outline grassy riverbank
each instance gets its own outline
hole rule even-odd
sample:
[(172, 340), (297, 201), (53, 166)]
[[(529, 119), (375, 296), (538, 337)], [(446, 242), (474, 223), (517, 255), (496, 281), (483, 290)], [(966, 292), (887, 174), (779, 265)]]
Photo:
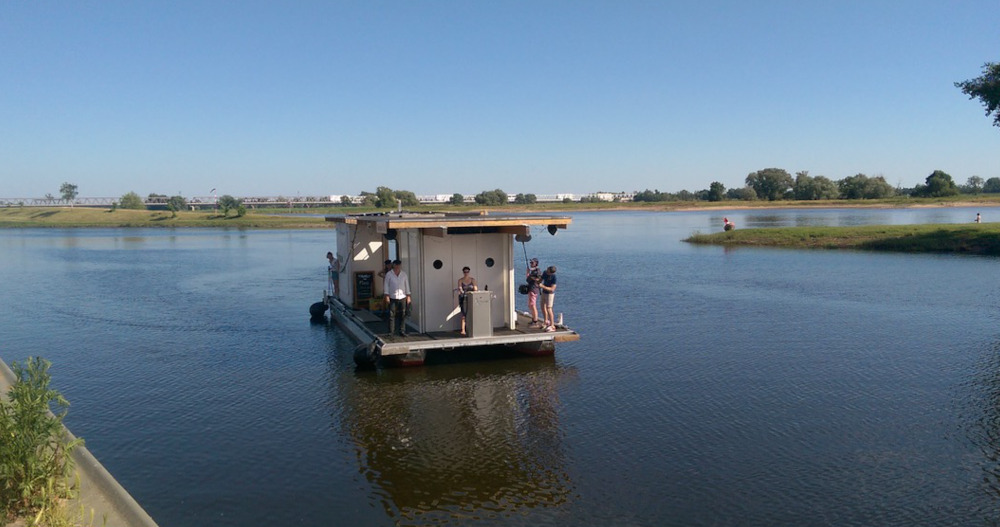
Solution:
[(691, 243), (721, 245), (731, 247), (741, 246), (819, 249), (846, 249), (922, 253), (958, 253), (988, 255), (1000, 255), (1000, 223), (978, 224), (934, 224), (878, 226), (820, 227), (796, 227), (736, 230), (709, 234), (696, 234), (684, 240)]
[(292, 229), (329, 227), (322, 217), (300, 216), (278, 216), (279, 212), (272, 211), (268, 214), (249, 212), (240, 218), (232, 214), (227, 217), (212, 211), (181, 211), (174, 215), (168, 211), (119, 209), (115, 210), (77, 207), (73, 208), (59, 208), (12, 207), (0, 209), (0, 227), (18, 227), (22, 228), (47, 227), (73, 228), (80, 227), (213, 227), (258, 228)]
[[(251, 209), (241, 218), (232, 213), (227, 218), (215, 211), (179, 211), (175, 215), (165, 210), (137, 210), (82, 207), (0, 207), (0, 228), (71, 227), (222, 227), (292, 229), (329, 227), (322, 216), (351, 213), (388, 212), (384, 209), (339, 206), (324, 208), (273, 208)], [(547, 213), (566, 214), (589, 211), (681, 211), (810, 208), (905, 208), (942, 207), (1000, 207), (1000, 194), (972, 196), (966, 195), (945, 198), (919, 198), (899, 197), (877, 200), (765, 201), (732, 201), (710, 202), (704, 201), (564, 203), (539, 203), (528, 205), (510, 205), (502, 207), (484, 207), (480, 205), (467, 205), (455, 206), (448, 204), (423, 205), (406, 209), (411, 211), (472, 212), (485, 210), (491, 213)]]

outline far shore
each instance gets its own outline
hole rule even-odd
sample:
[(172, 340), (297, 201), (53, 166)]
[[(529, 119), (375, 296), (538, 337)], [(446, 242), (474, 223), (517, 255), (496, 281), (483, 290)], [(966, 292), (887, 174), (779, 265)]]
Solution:
[[(181, 228), (303, 229), (330, 227), (323, 216), (353, 213), (393, 212), (393, 210), (357, 207), (301, 208), (290, 209), (274, 208), (251, 209), (243, 216), (237, 216), (234, 212), (224, 215), (217, 211), (207, 210), (170, 212), (165, 210), (138, 210), (79, 207), (0, 207), (0, 228), (38, 228), (47, 227), (70, 228), (153, 228), (158, 227)], [(417, 212), (443, 212), (528, 213), (569, 214), (576, 212), (609, 211), (650, 211), (654, 212), (731, 211), (745, 210), (861, 208), (888, 209), (956, 207), (979, 208), (1000, 207), (1000, 195), (981, 195), (971, 199), (967, 196), (952, 198), (896, 198), (884, 200), (762, 201), (683, 202), (574, 203), (542, 203), (499, 207), (436, 205), (424, 205), (410, 209)]]
[(877, 225), (825, 227), (788, 227), (740, 229), (709, 234), (694, 234), (683, 241), (696, 244), (719, 245), (726, 247), (763, 247), (801, 249), (843, 249), (919, 253), (947, 253), (1000, 256), (1000, 223), (963, 223), (955, 224)]

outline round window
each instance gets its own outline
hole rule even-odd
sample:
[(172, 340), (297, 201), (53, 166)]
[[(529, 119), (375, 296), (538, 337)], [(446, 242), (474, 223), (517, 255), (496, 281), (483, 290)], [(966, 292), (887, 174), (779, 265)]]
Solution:
[(491, 268), (493, 267), (495, 263), (493, 258), (487, 258), (484, 263), (485, 263), (486, 267)]
[(440, 260), (435, 260), (432, 265), (433, 265), (434, 268), (440, 270), (443, 266), (443, 262)]

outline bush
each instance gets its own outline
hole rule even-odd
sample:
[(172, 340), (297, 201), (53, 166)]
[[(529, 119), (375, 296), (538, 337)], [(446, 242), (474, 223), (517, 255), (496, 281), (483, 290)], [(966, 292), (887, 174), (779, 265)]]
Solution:
[(477, 204), (488, 206), (500, 206), (508, 204), (508, 195), (500, 189), (496, 189), (491, 191), (484, 191), (476, 195), (474, 199)]
[[(82, 443), (81, 438), (67, 443), (63, 433), (62, 421), (69, 403), (56, 391), (50, 388), (49, 362), (42, 359), (29, 357), (25, 368), (16, 362), (11, 365), (17, 379), (9, 392), (9, 401), (0, 401), (0, 469), (0, 522), (41, 510), (50, 511), (55, 510), (59, 498), (68, 496), (73, 468), (70, 452)], [(54, 416), (49, 410), (53, 403), (61, 412)]]
[(146, 207), (141, 197), (134, 192), (128, 192), (119, 199), (119, 208), (125, 209), (144, 210)]
[(224, 217), (228, 217), (229, 211), (236, 209), (242, 205), (242, 201), (230, 195), (224, 195), (219, 198), (217, 204), (219, 208), (222, 212)]

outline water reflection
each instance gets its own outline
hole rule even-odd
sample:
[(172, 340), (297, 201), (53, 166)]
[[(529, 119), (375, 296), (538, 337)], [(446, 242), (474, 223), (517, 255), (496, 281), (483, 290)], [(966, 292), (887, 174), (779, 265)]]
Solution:
[(360, 471), (375, 489), (371, 504), (384, 509), (387, 515), (399, 522), (434, 523), (504, 518), (531, 509), (560, 508), (570, 500), (574, 488), (567, 473), (559, 415), (558, 384), (574, 372), (557, 366), (552, 357), (498, 361), (489, 365), (446, 365), (429, 368), (385, 370), (373, 372), (342, 373), (332, 376), (331, 405), (343, 432), (355, 447)]
[(983, 454), (982, 465), (982, 482), (987, 493), (995, 498), (1000, 498), (1000, 341), (996, 341), (987, 352), (976, 372), (972, 384), (972, 401), (970, 407), (979, 416), (966, 420), (970, 427), (969, 433), (970, 439)]

